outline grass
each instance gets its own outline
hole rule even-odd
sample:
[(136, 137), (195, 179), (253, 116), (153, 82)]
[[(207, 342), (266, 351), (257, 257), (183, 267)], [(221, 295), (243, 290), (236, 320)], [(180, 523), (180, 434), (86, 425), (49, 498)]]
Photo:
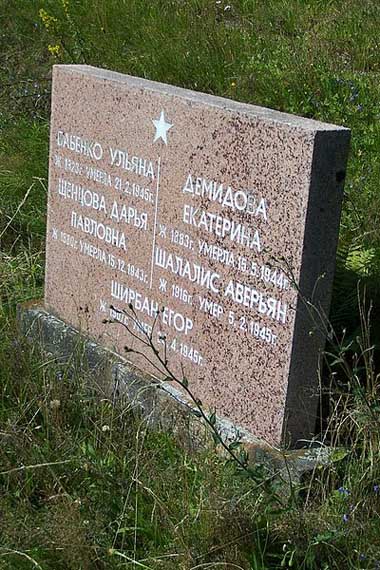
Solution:
[[(380, 67), (379, 44), (380, 6), (376, 0), (220, 0), (47, 0), (23, 2), (10, 0), (0, 3), (0, 332), (0, 568), (86, 569), (98, 568), (228, 569), (258, 570), (290, 568), (309, 570), (380, 568), (379, 378), (377, 361), (380, 336), (380, 194), (378, 184), (380, 176)], [(328, 468), (315, 470), (301, 485), (294, 496), (278, 501), (276, 488), (256, 486), (209, 450), (192, 455), (177, 444), (171, 434), (152, 432), (136, 417), (126, 401), (113, 405), (79, 368), (59, 370), (18, 336), (15, 323), (16, 303), (43, 296), (44, 255), (51, 64), (58, 63), (86, 63), (348, 126), (352, 129), (352, 145), (344, 203), (331, 318), (337, 335), (326, 356), (323, 389), (327, 412), (320, 438), (345, 449)]]
[[(228, 467), (212, 453), (204, 452), (194, 456), (181, 449), (170, 435), (151, 432), (133, 416), (130, 405), (122, 401), (115, 405), (96, 387), (89, 387), (81, 373), (56, 370), (19, 340), (3, 347), (2, 362), (9, 362), (1, 371), (2, 398), (1, 417), (7, 420), (2, 427), (3, 448), (1, 472), (2, 493), (0, 501), (3, 550), (7, 548), (10, 568), (30, 568), (29, 559), (18, 559), (17, 550), (26, 553), (44, 568), (126, 568), (126, 560), (135, 560), (149, 568), (188, 568), (227, 557), (236, 564), (243, 563), (251, 547), (249, 540), (264, 513), (273, 510), (272, 499), (250, 481), (237, 479), (233, 466)], [(18, 359), (10, 358), (16, 350)]]

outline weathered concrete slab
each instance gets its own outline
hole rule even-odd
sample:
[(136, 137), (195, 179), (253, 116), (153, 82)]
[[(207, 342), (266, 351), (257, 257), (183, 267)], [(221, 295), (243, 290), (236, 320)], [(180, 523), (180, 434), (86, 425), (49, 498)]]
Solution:
[[(40, 303), (27, 303), (18, 307), (18, 321), (21, 332), (29, 341), (40, 348), (49, 357), (50, 365), (55, 366), (58, 373), (64, 370), (66, 377), (68, 369), (81, 374), (87, 375), (92, 384), (97, 385), (105, 395), (115, 401), (123, 400), (128, 407), (152, 429), (161, 429), (169, 431), (174, 434), (179, 442), (188, 449), (195, 451), (201, 447), (213, 445), (212, 435), (196, 414), (196, 410), (186, 402), (178, 391), (169, 384), (153, 382), (150, 376), (144, 374), (119, 355), (90, 340), (62, 321), (48, 313)], [(280, 450), (266, 444), (253, 436), (245, 430), (217, 416), (216, 425), (226, 444), (239, 441), (247, 452), (250, 466), (263, 467), (263, 476), (272, 477), (286, 485), (283, 489), (289, 489), (289, 485), (298, 485), (304, 475), (333, 461), (335, 451), (326, 447), (297, 450)]]

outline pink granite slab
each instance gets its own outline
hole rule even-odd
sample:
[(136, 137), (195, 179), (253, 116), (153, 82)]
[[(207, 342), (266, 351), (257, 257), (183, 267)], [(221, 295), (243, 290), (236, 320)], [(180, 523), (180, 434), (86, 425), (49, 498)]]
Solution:
[[(143, 370), (162, 378), (165, 374), (138, 327), (153, 331), (153, 341), (177, 376), (185, 375), (196, 396), (207, 406), (272, 444), (312, 437), (315, 418), (318, 356), (324, 344), (325, 332), (320, 315), (328, 312), (349, 140), (348, 129), (87, 66), (58, 64), (53, 71), (45, 303), (47, 309), (103, 344), (125, 355), (124, 346), (143, 354), (128, 353), (128, 358)], [(126, 328), (119, 324), (106, 324), (102, 321), (119, 316), (112, 308), (126, 311)], [(138, 319), (138, 326), (131, 317), (130, 303)], [(312, 296), (316, 311), (306, 303)]]

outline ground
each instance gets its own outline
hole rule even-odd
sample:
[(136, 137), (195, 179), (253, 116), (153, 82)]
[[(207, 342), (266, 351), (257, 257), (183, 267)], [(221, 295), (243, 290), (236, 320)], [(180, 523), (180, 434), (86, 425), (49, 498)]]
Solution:
[[(379, 173), (380, 57), (379, 46), (380, 4), (375, 0), (243, 0), (230, 2), (207, 0), (41, 0), (0, 2), (0, 314), (1, 341), (0, 348), (0, 568), (86, 569), (99, 568), (197, 569), (236, 568), (258, 570), (294, 567), (309, 570), (380, 568), (379, 514), (380, 510), (379, 425), (377, 345), (380, 334), (380, 210)], [(58, 370), (34, 347), (28, 346), (16, 331), (15, 314), (17, 303), (43, 296), (44, 255), (51, 67), (55, 63), (85, 63), (347, 126), (353, 131), (345, 193), (331, 318), (335, 333), (328, 346), (322, 380), (324, 418), (319, 439), (340, 448), (331, 466), (316, 471), (287, 497), (275, 486), (248, 477), (231, 462), (226, 464), (212, 449), (194, 454), (181, 448), (170, 433), (153, 432), (135, 416), (126, 401), (113, 405), (96, 386), (89, 387), (85, 372), (74, 366), (75, 376)]]

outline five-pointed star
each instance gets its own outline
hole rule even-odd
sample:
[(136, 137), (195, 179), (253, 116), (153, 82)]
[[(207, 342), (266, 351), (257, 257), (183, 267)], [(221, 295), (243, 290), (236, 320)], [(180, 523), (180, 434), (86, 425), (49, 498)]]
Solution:
[(155, 142), (161, 138), (166, 145), (167, 145), (167, 132), (171, 127), (172, 129), (173, 125), (165, 121), (164, 111), (161, 111), (160, 119), (158, 120), (152, 120), (153, 123), (156, 129), (155, 137), (153, 142)]

